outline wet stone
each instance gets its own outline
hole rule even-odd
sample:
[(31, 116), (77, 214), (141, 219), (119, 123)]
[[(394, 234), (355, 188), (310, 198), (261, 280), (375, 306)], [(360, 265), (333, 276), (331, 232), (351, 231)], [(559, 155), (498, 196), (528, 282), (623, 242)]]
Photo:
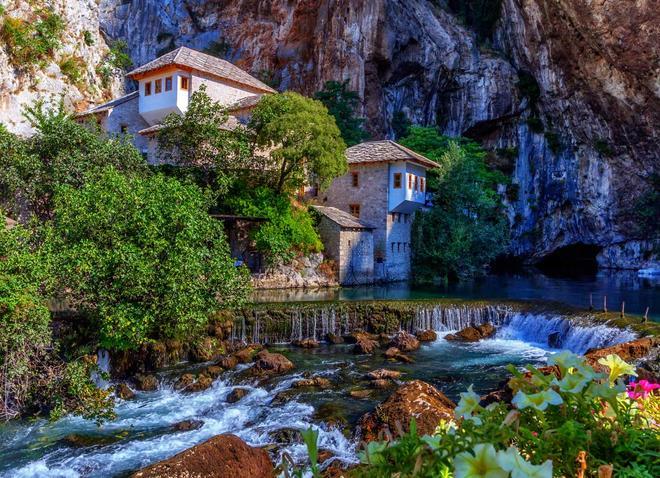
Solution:
[(115, 392), (117, 396), (118, 397), (124, 400), (130, 400), (134, 398), (135, 394), (131, 389), (126, 383), (119, 383), (115, 388)]
[(249, 392), (249, 390), (244, 388), (236, 388), (231, 391), (227, 397), (227, 402), (230, 403), (235, 403), (239, 401), (246, 396)]
[(200, 420), (185, 420), (174, 424), (172, 427), (175, 431), (190, 431), (199, 429), (203, 426), (204, 422)]
[(136, 390), (147, 391), (154, 391), (158, 389), (158, 379), (153, 375), (136, 374), (134, 378), (135, 386)]

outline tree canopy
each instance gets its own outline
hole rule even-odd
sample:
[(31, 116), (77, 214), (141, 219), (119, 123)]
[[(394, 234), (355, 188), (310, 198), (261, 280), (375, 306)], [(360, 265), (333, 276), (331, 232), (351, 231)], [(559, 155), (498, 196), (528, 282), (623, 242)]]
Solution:
[(357, 117), (356, 112), (360, 99), (357, 92), (349, 90), (348, 79), (341, 82), (337, 81), (327, 81), (322, 90), (315, 93), (314, 98), (320, 101), (325, 105), (329, 112), (335, 119), (337, 125), (346, 144), (350, 146), (357, 144), (369, 137), (369, 133), (364, 128), (364, 118)]
[(484, 163), (485, 151), (477, 144), (465, 138), (454, 139), (442, 136), (433, 128), (412, 127), (408, 136), (401, 140), (402, 144), (439, 163), (440, 167), (428, 173), (427, 183), (433, 204), (429, 211), (417, 213), (413, 225), (412, 241), (413, 247), (413, 267), (416, 281), (429, 282), (438, 278), (453, 279), (466, 277), (481, 273), (486, 265), (505, 250), (508, 239), (508, 223), (502, 209), (501, 202), (496, 190), (497, 183), (505, 182), (506, 178), (499, 172), (489, 170)]

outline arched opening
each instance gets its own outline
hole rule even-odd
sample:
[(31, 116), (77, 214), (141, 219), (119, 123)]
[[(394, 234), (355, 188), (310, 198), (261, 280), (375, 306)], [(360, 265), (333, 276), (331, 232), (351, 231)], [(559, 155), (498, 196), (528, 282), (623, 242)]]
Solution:
[(601, 246), (590, 244), (576, 243), (559, 248), (544, 257), (535, 265), (545, 273), (556, 275), (571, 275), (575, 276), (595, 274), (598, 268), (597, 255), (601, 250)]

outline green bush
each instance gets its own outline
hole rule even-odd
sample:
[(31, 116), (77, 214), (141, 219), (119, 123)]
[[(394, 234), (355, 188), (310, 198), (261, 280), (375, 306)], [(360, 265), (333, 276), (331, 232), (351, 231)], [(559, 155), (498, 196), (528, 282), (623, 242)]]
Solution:
[(102, 83), (106, 89), (109, 85), (112, 77), (121, 77), (132, 65), (127, 43), (123, 40), (118, 40), (111, 43), (108, 52), (103, 59), (101, 63), (97, 68), (97, 73), (101, 75)]
[(299, 254), (307, 254), (321, 251), (323, 247), (320, 239), (315, 230), (312, 218), (306, 209), (294, 207), (288, 197), (277, 193), (267, 187), (259, 187), (253, 190), (246, 186), (237, 188), (234, 198), (226, 204), (238, 214), (266, 218), (266, 222), (258, 228), (253, 237), (259, 250), (265, 253), (271, 263), (287, 263)]
[(329, 112), (335, 119), (336, 123), (347, 146), (351, 146), (359, 143), (370, 136), (364, 128), (364, 118), (357, 117), (355, 113), (359, 104), (359, 95), (354, 91), (348, 89), (348, 79), (341, 82), (335, 81), (327, 81), (321, 91), (315, 93), (314, 98), (319, 100), (325, 105)]
[(660, 417), (660, 395), (642, 391), (639, 385), (629, 386), (628, 393), (620, 376), (634, 374), (634, 368), (613, 354), (598, 361), (610, 374), (597, 373), (582, 358), (564, 352), (550, 357), (550, 364), (556, 364), (560, 373), (545, 375), (534, 367), (528, 366), (528, 376), (510, 366), (514, 378), (509, 384), (514, 391), (513, 403), (496, 402), (486, 407), (480, 406), (480, 397), (469, 388), (462, 396), (454, 414), (457, 422), (441, 422), (433, 435), (419, 437), (412, 423), (409, 432), (392, 443), (370, 442), (361, 457), (365, 465), (358, 470), (357, 476), (372, 477), (395, 476), (403, 477), (493, 477), (506, 478), (575, 476), (577, 468), (576, 461), (580, 452), (586, 452), (587, 476), (597, 476), (599, 465), (612, 465), (616, 477), (651, 478), (660, 474), (660, 436), (657, 432), (657, 421)]
[(481, 273), (487, 264), (505, 250), (508, 240), (508, 225), (495, 187), (508, 181), (500, 171), (489, 170), (484, 163), (485, 151), (473, 141), (461, 138), (455, 140), (439, 135), (434, 128), (413, 127), (407, 137), (401, 140), (402, 144), (438, 162), (440, 167), (428, 173), (427, 183), (433, 204), (429, 211), (417, 213), (413, 222), (412, 241), (414, 279), (419, 282), (431, 282), (437, 279), (457, 279)]
[(84, 77), (86, 65), (85, 61), (82, 58), (74, 56), (67, 56), (62, 59), (59, 65), (61, 71), (70, 81), (73, 84), (80, 87), (84, 84)]
[(56, 254), (56, 269), (61, 290), (70, 291), (68, 297), (74, 307), (87, 314), (98, 327), (100, 345), (110, 349), (128, 349), (137, 347), (150, 339), (179, 338), (198, 332), (206, 325), (209, 315), (222, 308), (239, 304), (245, 299), (249, 289), (247, 271), (235, 268), (220, 222), (210, 217), (207, 211), (214, 200), (196, 186), (159, 175), (145, 177), (121, 174), (111, 167), (81, 187), (63, 186), (58, 189), (54, 219), (49, 240)]
[(93, 35), (90, 31), (86, 30), (84, 31), (83, 32), (83, 39), (86, 46), (92, 46), (95, 44), (95, 40)]
[(50, 59), (61, 44), (61, 38), (65, 27), (63, 19), (58, 15), (47, 10), (40, 10), (35, 13), (36, 21), (27, 21), (12, 17), (6, 14), (2, 17), (3, 22), (0, 31), (0, 37), (3, 41), (7, 50), (11, 63), (18, 68), (25, 68)]

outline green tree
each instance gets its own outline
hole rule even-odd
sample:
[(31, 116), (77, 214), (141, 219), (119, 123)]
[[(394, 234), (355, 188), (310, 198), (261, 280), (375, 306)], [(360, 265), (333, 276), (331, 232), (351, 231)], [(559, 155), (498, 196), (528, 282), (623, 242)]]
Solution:
[(311, 176), (322, 187), (326, 187), (334, 178), (345, 173), (347, 169), (345, 153), (346, 145), (334, 120), (322, 102), (291, 92), (279, 94), (265, 95), (255, 108), (249, 125), (256, 150), (254, 167), (267, 172), (266, 183), (278, 193), (283, 192), (291, 193), (308, 182)]
[(234, 124), (230, 118), (225, 107), (211, 99), (203, 86), (192, 94), (188, 108), (183, 115), (171, 114), (166, 117), (158, 136), (158, 147), (160, 159), (165, 162), (174, 164), (183, 169), (184, 174), (192, 175), (205, 186), (213, 186), (224, 192), (249, 166), (253, 155), (245, 128)]
[(25, 110), (25, 115), (37, 132), (29, 139), (19, 138), (0, 127), (0, 146), (4, 152), (0, 156), (0, 186), (1, 202), (16, 215), (23, 208), (43, 218), (52, 216), (52, 197), (58, 187), (65, 184), (78, 188), (105, 167), (112, 166), (122, 171), (148, 173), (148, 168), (144, 160), (127, 136), (107, 136), (94, 124), (81, 125), (65, 112), (61, 103), (58, 108), (48, 109), (41, 102)]
[(127, 349), (136, 347), (152, 338), (174, 338), (198, 331), (206, 325), (209, 315), (221, 308), (239, 304), (245, 299), (249, 288), (247, 270), (234, 268), (221, 223), (209, 216), (208, 210), (214, 199), (192, 184), (185, 184), (160, 174), (149, 177), (122, 174), (110, 167), (102, 175), (79, 188), (62, 186), (55, 197), (56, 208), (50, 239), (57, 253), (56, 264), (61, 289), (70, 291), (69, 298), (73, 306), (85, 313), (98, 325), (101, 346), (112, 349)]
[(329, 113), (334, 117), (345, 143), (349, 146), (357, 144), (369, 137), (368, 133), (364, 128), (364, 118), (357, 117), (355, 112), (359, 104), (360, 99), (358, 93), (348, 89), (348, 79), (341, 82), (335, 81), (327, 81), (321, 91), (315, 93), (314, 98), (321, 101), (326, 107)]
[(413, 269), (418, 282), (429, 282), (438, 278), (451, 279), (466, 277), (480, 273), (489, 262), (505, 250), (508, 238), (508, 226), (496, 188), (497, 183), (507, 181), (500, 172), (487, 170), (484, 162), (485, 152), (475, 143), (466, 139), (453, 140), (440, 135), (432, 128), (412, 127), (409, 135), (400, 142), (406, 146), (438, 162), (440, 167), (429, 172), (428, 189), (432, 196), (433, 205), (429, 211), (418, 213), (415, 217), (412, 236), (413, 254)]
[(316, 231), (311, 217), (306, 208), (294, 207), (287, 196), (275, 193), (272, 189), (265, 187), (250, 188), (243, 184), (237, 189), (227, 204), (232, 210), (241, 215), (262, 217), (267, 220), (255, 232), (253, 237), (259, 250), (267, 254), (269, 260), (274, 263), (285, 263), (294, 258), (296, 254), (305, 254), (321, 251), (323, 246)]

